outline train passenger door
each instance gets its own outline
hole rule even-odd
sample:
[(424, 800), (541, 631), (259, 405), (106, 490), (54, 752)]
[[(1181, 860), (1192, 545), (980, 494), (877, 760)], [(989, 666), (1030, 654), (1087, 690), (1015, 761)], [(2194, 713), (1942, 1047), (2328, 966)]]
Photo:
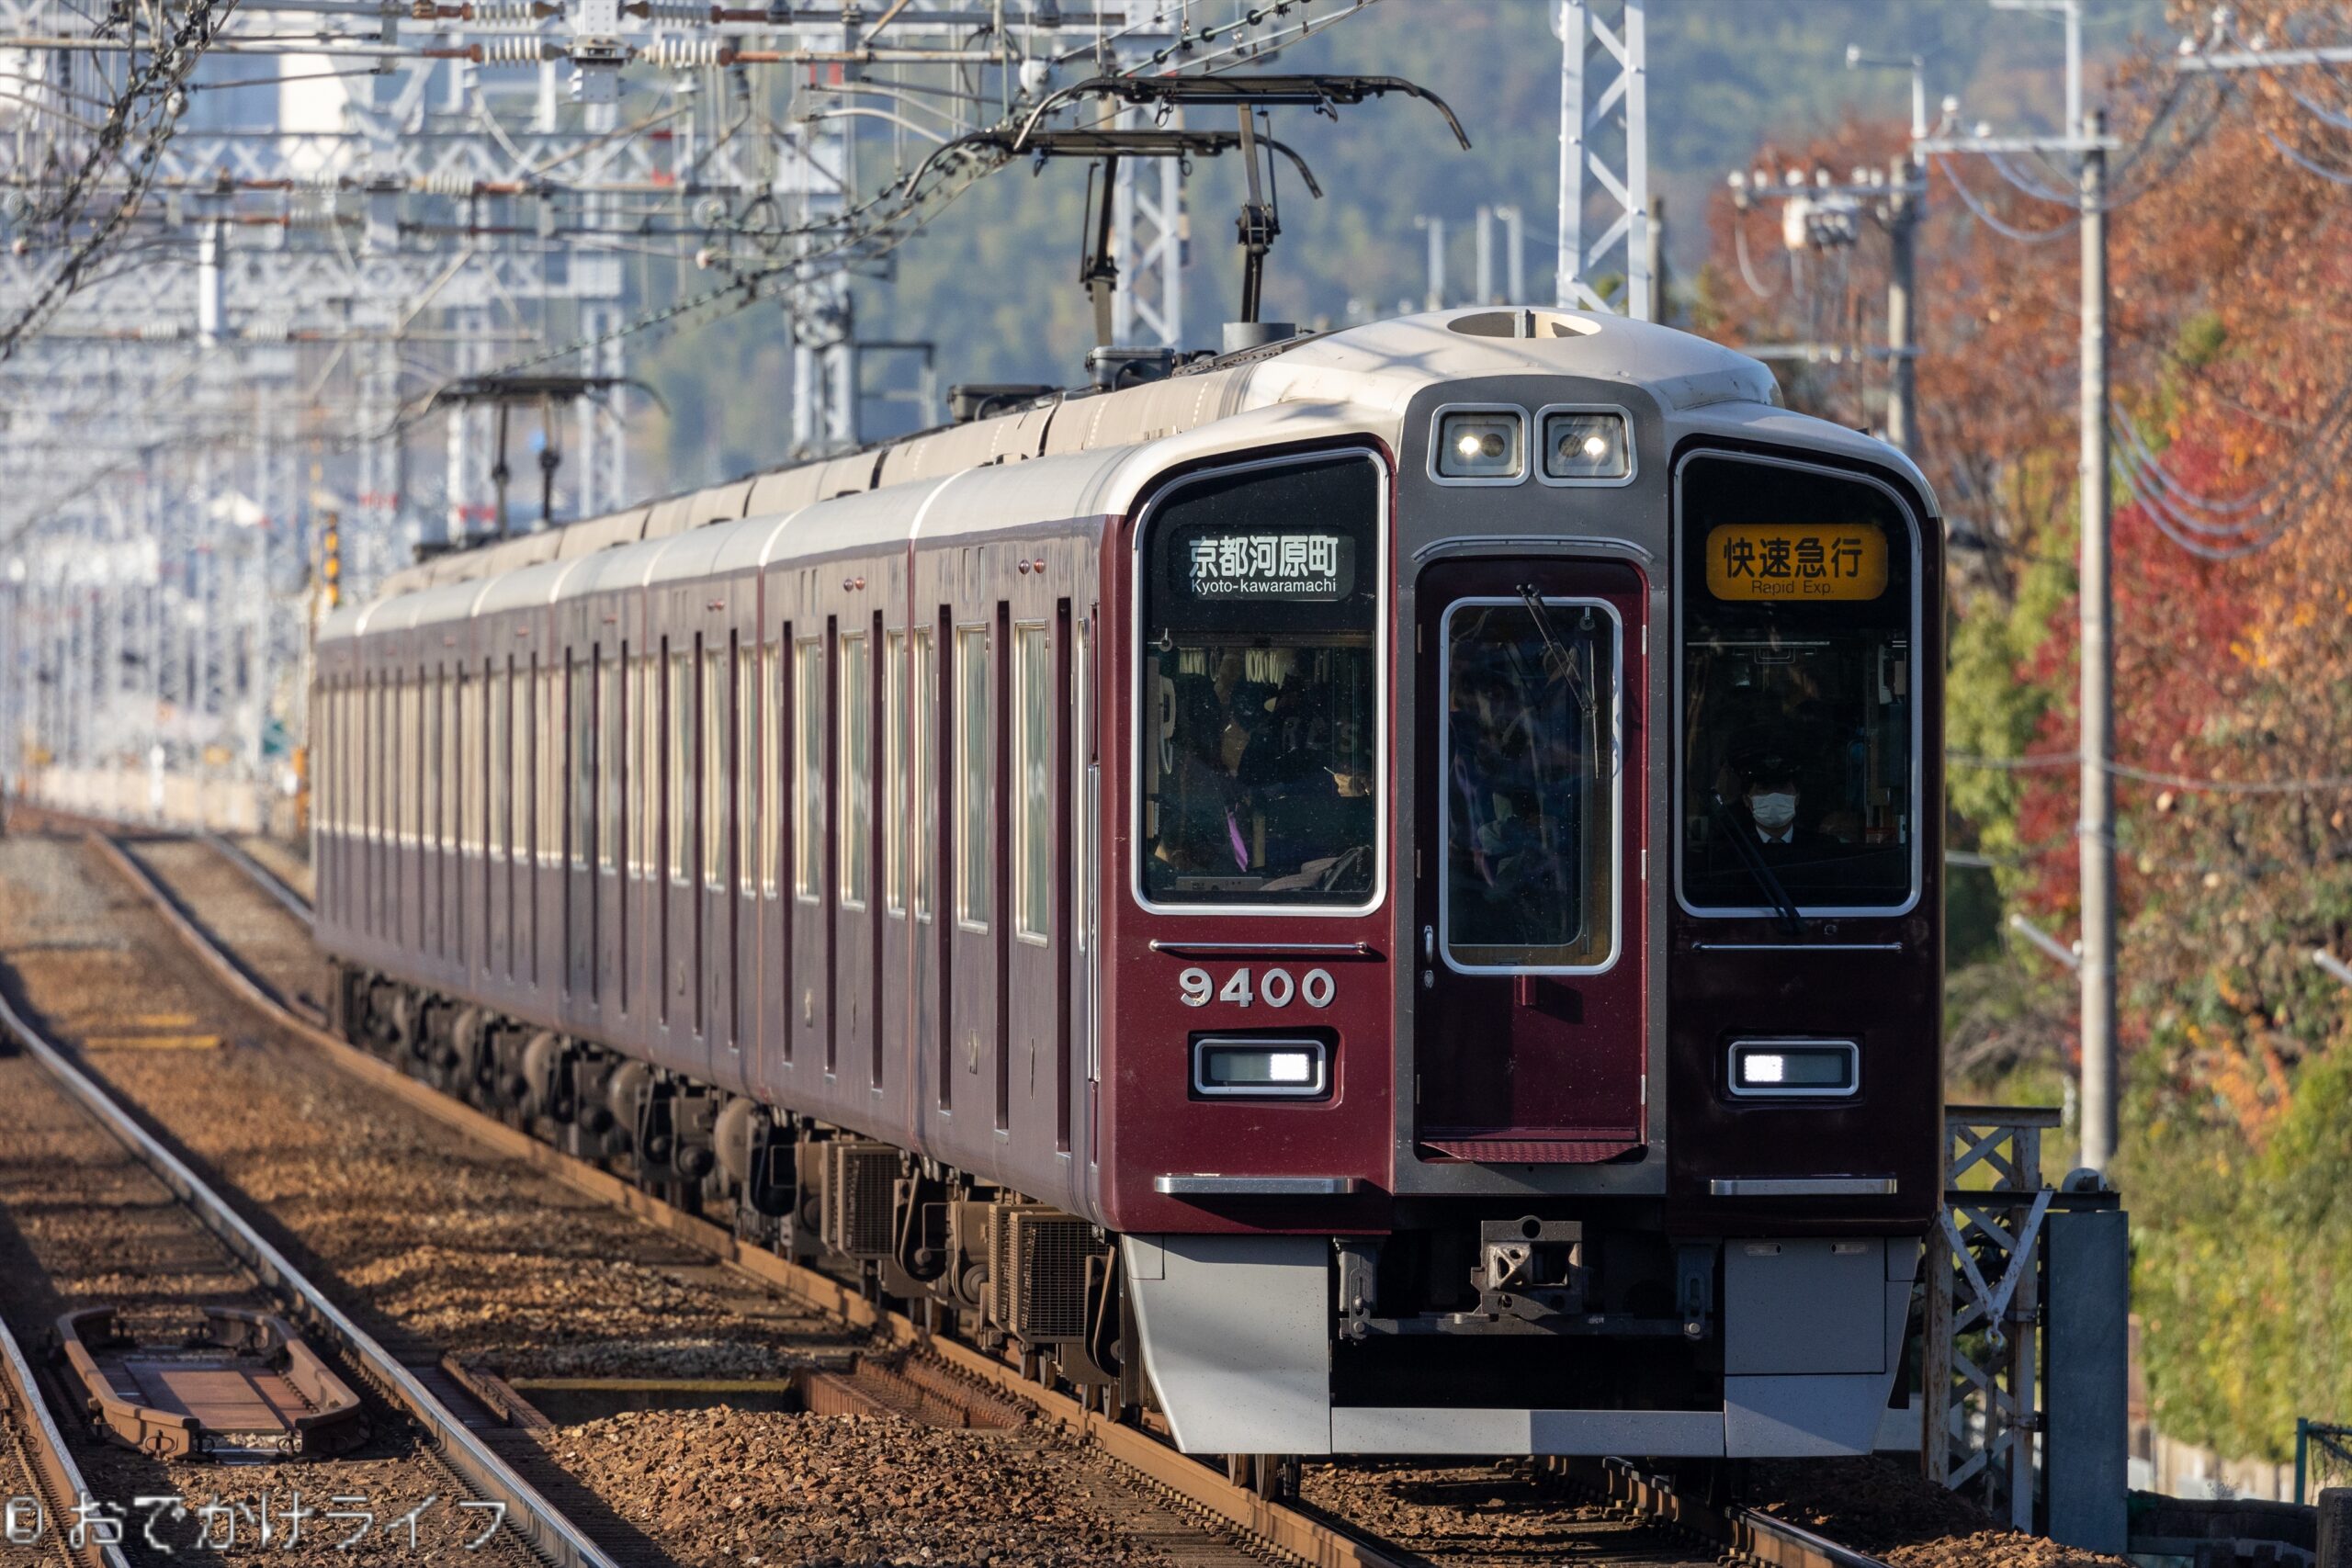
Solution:
[(1642, 872), (1643, 583), (1632, 568), (1612, 563), (1539, 559), (1442, 563), (1421, 578), (1417, 635), (1424, 681), (1418, 732), (1423, 739), (1414, 954), (1419, 963), (1417, 1151), (1422, 1159), (1583, 1165), (1638, 1155), (1646, 1138)]

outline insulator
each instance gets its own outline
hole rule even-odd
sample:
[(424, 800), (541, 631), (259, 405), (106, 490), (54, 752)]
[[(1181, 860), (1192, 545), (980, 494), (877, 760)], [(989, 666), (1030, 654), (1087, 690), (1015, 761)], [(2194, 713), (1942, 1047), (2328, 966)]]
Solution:
[(707, 24), (713, 21), (713, 7), (707, 3), (697, 4), (691, 0), (640, 0), (640, 4), (627, 8), (651, 22), (687, 22)]
[(641, 62), (660, 68), (681, 69), (716, 66), (723, 63), (722, 51), (728, 47), (726, 39), (717, 38), (680, 39), (662, 38), (639, 47), (636, 57)]
[(178, 327), (175, 323), (164, 322), (149, 322), (141, 324), (138, 331), (139, 338), (147, 341), (163, 341), (174, 339), (180, 335)]
[(512, 0), (512, 3), (476, 4), (468, 8), (469, 20), (476, 24), (536, 26), (542, 18), (540, 7), (529, 0)]
[(481, 64), (510, 64), (537, 63), (552, 56), (548, 53), (544, 40), (535, 37), (510, 37), (487, 39), (476, 45)]
[(435, 173), (420, 176), (415, 186), (426, 195), (454, 197), (467, 197), (474, 193), (474, 182), (470, 175), (447, 173)]

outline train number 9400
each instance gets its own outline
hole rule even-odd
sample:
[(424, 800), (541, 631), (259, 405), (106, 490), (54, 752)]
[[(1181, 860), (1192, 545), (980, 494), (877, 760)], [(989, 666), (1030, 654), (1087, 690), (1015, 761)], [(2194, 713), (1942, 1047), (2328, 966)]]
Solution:
[(1256, 976), (1246, 966), (1236, 969), (1219, 987), (1205, 967), (1186, 967), (1179, 976), (1181, 1000), (1189, 1007), (1203, 1007), (1213, 999), (1245, 1007), (1260, 1004), (1279, 1010), (1296, 1000), (1312, 1009), (1326, 1009), (1332, 1001), (1336, 987), (1332, 976), (1325, 969), (1313, 967), (1295, 978), (1286, 968), (1272, 967)]

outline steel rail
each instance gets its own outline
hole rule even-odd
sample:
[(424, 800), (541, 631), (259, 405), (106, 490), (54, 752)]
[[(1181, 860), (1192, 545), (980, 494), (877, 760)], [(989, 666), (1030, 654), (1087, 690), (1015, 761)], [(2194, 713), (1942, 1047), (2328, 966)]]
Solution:
[(233, 956), (181, 910), (159, 878), (101, 832), (90, 835), (114, 867), (163, 915), (183, 944), (217, 979), (282, 1031), (323, 1054), (330, 1063), (472, 1139), (626, 1213), (854, 1327), (870, 1329), (886, 1348), (920, 1351), (1022, 1401), (1046, 1419), (1098, 1447), (1145, 1478), (1315, 1568), (1406, 1568), (1409, 1562), (1320, 1519), (1260, 1496), (1137, 1428), (1123, 1426), (960, 1342), (931, 1333), (902, 1314), (888, 1312), (842, 1281), (745, 1243), (728, 1230), (676, 1209), (634, 1186), (424, 1085), (281, 1006), (248, 976)]
[[(880, 1305), (842, 1280), (745, 1242), (730, 1230), (678, 1209), (625, 1180), (439, 1091), (282, 1007), (246, 975), (232, 954), (181, 912), (159, 880), (101, 834), (94, 834), (116, 865), (165, 918), (194, 957), (278, 1027), (320, 1052), (330, 1064), (496, 1152), (598, 1200), (854, 1327), (870, 1329), (885, 1348), (925, 1354), (1020, 1401), (1156, 1484), (1316, 1568), (1405, 1568), (1417, 1561), (1306, 1513), (1269, 1500), (1147, 1433), (1022, 1376), (1016, 1368)], [(1623, 1460), (1567, 1461), (1566, 1470), (1619, 1506), (1665, 1527), (1694, 1533), (1724, 1551), (1769, 1568), (1888, 1568), (1884, 1562), (1758, 1511), (1695, 1500)]]
[[(0, 997), (0, 1021), (51, 1076), (177, 1198), (262, 1283), (286, 1297), (300, 1317), (339, 1342), (358, 1365), (425, 1427), (436, 1443), (438, 1457), (482, 1498), (505, 1505), (505, 1524), (554, 1568), (617, 1568), (614, 1562), (447, 1408), (420, 1380), (321, 1291), (221, 1197)], [(139, 886), (154, 887), (109, 839), (93, 834), (96, 840)], [(272, 1015), (290, 1020), (294, 1016), (262, 1000)], [(167, 909), (187, 936), (195, 930)], [(240, 987), (249, 998), (260, 993)]]
[(1727, 1551), (1772, 1568), (1889, 1568), (1881, 1560), (1837, 1544), (1809, 1530), (1751, 1508), (1702, 1503), (1674, 1490), (1665, 1478), (1645, 1473), (1627, 1460), (1570, 1461), (1566, 1472), (1602, 1492), (1612, 1505), (1671, 1528), (1688, 1530)]
[(313, 919), (313, 907), (298, 891), (232, 840), (208, 829), (200, 830), (197, 836), (254, 882), (289, 914), (308, 927)]
[(53, 1540), (63, 1552), (90, 1568), (129, 1568), (119, 1542), (102, 1540), (96, 1530), (86, 1533), (83, 1548), (72, 1547), (65, 1515), (91, 1495), (81, 1472), (44, 1399), (32, 1367), (6, 1322), (0, 1320), (0, 1374), (5, 1374), (5, 1402), (24, 1414), (34, 1482), (46, 1497), (41, 1502), (47, 1512), (40, 1534), (44, 1540)]

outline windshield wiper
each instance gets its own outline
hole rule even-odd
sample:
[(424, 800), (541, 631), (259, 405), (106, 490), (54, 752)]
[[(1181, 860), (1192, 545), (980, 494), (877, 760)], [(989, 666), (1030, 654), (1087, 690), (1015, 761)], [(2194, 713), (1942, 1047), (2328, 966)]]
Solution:
[(1516, 591), (1525, 604), (1544, 643), (1544, 661), (1547, 673), (1567, 684), (1582, 713), (1589, 717), (1596, 710), (1596, 697), (1563, 641), (1555, 636), (1547, 611), (1535, 586), (1523, 584)]
[(1747, 823), (1744, 823), (1719, 795), (1713, 795), (1713, 814), (1717, 829), (1728, 838), (1747, 869), (1775, 908), (1777, 919), (1784, 933), (1792, 937), (1803, 936), (1805, 928), (1798, 908), (1762, 853)]

